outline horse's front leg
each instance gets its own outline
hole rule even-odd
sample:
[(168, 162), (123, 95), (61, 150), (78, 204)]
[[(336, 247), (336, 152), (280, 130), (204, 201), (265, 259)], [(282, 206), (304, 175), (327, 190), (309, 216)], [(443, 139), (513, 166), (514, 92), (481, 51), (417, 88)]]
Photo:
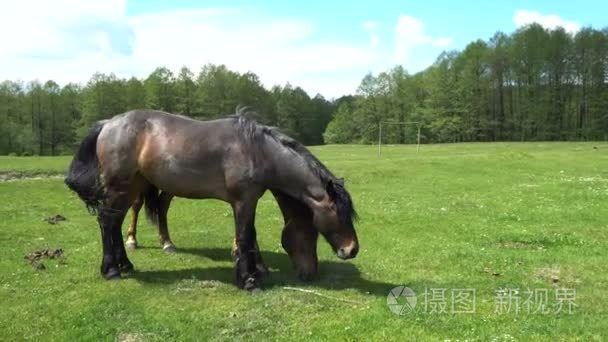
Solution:
[(311, 225), (308, 220), (298, 218), (294, 218), (285, 225), (282, 234), (282, 245), (289, 255), (296, 270), (298, 277), (304, 281), (310, 281), (318, 277), (318, 267), (317, 246), (318, 232), (310, 227)]
[[(269, 269), (268, 268), (265, 264), (262, 257), (258, 243), (255, 240), (254, 244), (255, 252), (255, 257), (256, 269), (261, 275), (265, 275), (269, 273)], [(233, 246), (231, 252), (231, 254), (234, 260), (236, 259), (238, 248), (237, 241), (235, 238), (233, 241)], [(257, 236), (257, 231), (256, 234)]]
[(260, 288), (261, 275), (256, 268), (256, 251), (255, 247), (256, 237), (256, 232), (254, 227), (255, 213), (257, 203), (257, 199), (252, 201), (237, 201), (232, 204), (235, 218), (235, 231), (237, 248), (235, 264), (235, 282), (238, 287), (252, 291)]

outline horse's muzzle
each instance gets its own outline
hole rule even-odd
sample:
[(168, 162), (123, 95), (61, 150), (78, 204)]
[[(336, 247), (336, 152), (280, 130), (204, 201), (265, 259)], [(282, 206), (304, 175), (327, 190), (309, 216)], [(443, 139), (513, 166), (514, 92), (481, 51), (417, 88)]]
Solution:
[(342, 259), (349, 259), (354, 258), (357, 254), (359, 250), (359, 246), (357, 241), (353, 240), (348, 245), (338, 248), (336, 252), (337, 256)]

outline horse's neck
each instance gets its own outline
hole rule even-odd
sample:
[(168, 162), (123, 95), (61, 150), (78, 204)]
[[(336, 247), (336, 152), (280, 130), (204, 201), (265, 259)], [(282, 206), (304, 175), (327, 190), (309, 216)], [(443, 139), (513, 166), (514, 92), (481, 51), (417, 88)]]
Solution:
[(306, 203), (311, 199), (317, 199), (325, 195), (325, 189), (318, 176), (314, 174), (302, 156), (292, 151), (288, 150), (277, 142), (273, 142), (267, 145), (268, 150), (266, 154), (270, 156), (268, 165), (273, 172), (270, 172), (271, 177), (267, 180), (269, 188), (275, 189), (289, 195)]

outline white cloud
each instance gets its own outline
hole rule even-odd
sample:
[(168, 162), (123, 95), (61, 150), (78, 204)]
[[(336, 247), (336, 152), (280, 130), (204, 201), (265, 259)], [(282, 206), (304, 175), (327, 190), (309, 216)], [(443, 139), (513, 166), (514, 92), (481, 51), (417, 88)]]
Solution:
[(379, 36), (377, 32), (377, 26), (378, 26), (377, 22), (373, 21), (367, 21), (363, 23), (363, 28), (367, 31), (370, 37), (370, 45), (372, 48), (376, 48), (380, 44), (380, 40)]
[(411, 70), (411, 50), (421, 46), (444, 47), (452, 41), (447, 38), (434, 38), (427, 35), (421, 22), (413, 17), (401, 16), (397, 25), (395, 46), (381, 46), (378, 24), (372, 21), (364, 22), (363, 27), (369, 36), (368, 43), (325, 39), (312, 22), (290, 18), (270, 17), (262, 13), (236, 8), (210, 8), (166, 11), (135, 15), (126, 15), (126, 0), (103, 0), (93, 1), (57, 0), (51, 1), (22, 0), (2, 3), (0, 7), (0, 73), (3, 78), (46, 81), (52, 79), (62, 84), (73, 81), (85, 83), (95, 72), (113, 73), (123, 77), (145, 77), (156, 67), (165, 66), (175, 71), (185, 65), (196, 73), (205, 63), (224, 64), (231, 69), (241, 72), (253, 71), (266, 86), (289, 83), (302, 86), (311, 96), (318, 92), (328, 97), (354, 93), (362, 77), (371, 70), (386, 69), (398, 62)]
[(436, 38), (428, 35), (425, 31), (424, 25), (422, 21), (413, 17), (405, 15), (401, 15), (398, 19), (396, 27), (395, 49), (393, 57), (394, 61), (395, 62), (406, 65), (412, 62), (413, 52), (418, 48), (424, 46), (430, 46), (436, 48), (444, 48), (448, 46), (452, 43), (452, 39), (447, 37)]
[(95, 71), (117, 71), (128, 64), (128, 56), (132, 50), (132, 30), (126, 22), (126, 3), (121, 0), (97, 1), (80, 1), (68, 0), (46, 1), (22, 0), (23, 1), (3, 2), (0, 6), (0, 44), (3, 48), (0, 52), (0, 73), (4, 78), (28, 80), (37, 79), (45, 81), (51, 78), (61, 83), (73, 81), (86, 81)]
[(578, 22), (571, 21), (564, 19), (557, 15), (551, 14), (544, 15), (540, 13), (535, 11), (523, 10), (517, 10), (513, 16), (513, 21), (516, 26), (520, 27), (534, 23), (537, 23), (547, 29), (555, 29), (558, 27), (563, 27), (567, 32), (571, 33), (575, 33), (580, 30), (581, 26)]
[(10, 49), (3, 49), (1, 57), (13, 56), (24, 57), (53, 57), (57, 58), (76, 53), (84, 48), (89, 51), (106, 52), (110, 49), (121, 51), (128, 47), (129, 30), (124, 22), (125, 2), (120, 0), (98, 1), (89, 2), (68, 0), (46, 1), (23, 0), (3, 3), (0, 8), (0, 44)]
[[(214, 12), (210, 13), (206, 10), (189, 10), (166, 12), (140, 16), (131, 20), (135, 41), (133, 59), (141, 63), (137, 66), (140, 74), (145, 75), (158, 65), (165, 65), (174, 70), (185, 65), (196, 71), (205, 63), (225, 64), (231, 69), (241, 72), (251, 71), (259, 75), (263, 83), (268, 86), (290, 82), (295, 85), (300, 85), (312, 95), (319, 92), (327, 96), (338, 96), (350, 89), (334, 87), (336, 82), (308, 82), (312, 74), (327, 73), (331, 74), (361, 69), (374, 62), (374, 53), (369, 47), (335, 41), (328, 41), (315, 38), (315, 28), (310, 22), (257, 16), (235, 10)], [(349, 88), (354, 90), (358, 84), (354, 83)], [(248, 20), (241, 20), (246, 16)]]

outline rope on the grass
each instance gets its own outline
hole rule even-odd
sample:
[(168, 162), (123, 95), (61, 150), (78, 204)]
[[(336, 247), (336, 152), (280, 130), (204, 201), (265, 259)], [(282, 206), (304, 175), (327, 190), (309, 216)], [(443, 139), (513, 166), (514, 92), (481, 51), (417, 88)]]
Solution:
[(311, 294), (322, 297), (330, 299), (349, 303), (354, 304), (361, 305), (365, 304), (364, 302), (356, 301), (337, 297), (326, 295), (321, 293), (317, 291), (299, 288), (293, 287), (282, 287), (283, 290), (296, 291)]

